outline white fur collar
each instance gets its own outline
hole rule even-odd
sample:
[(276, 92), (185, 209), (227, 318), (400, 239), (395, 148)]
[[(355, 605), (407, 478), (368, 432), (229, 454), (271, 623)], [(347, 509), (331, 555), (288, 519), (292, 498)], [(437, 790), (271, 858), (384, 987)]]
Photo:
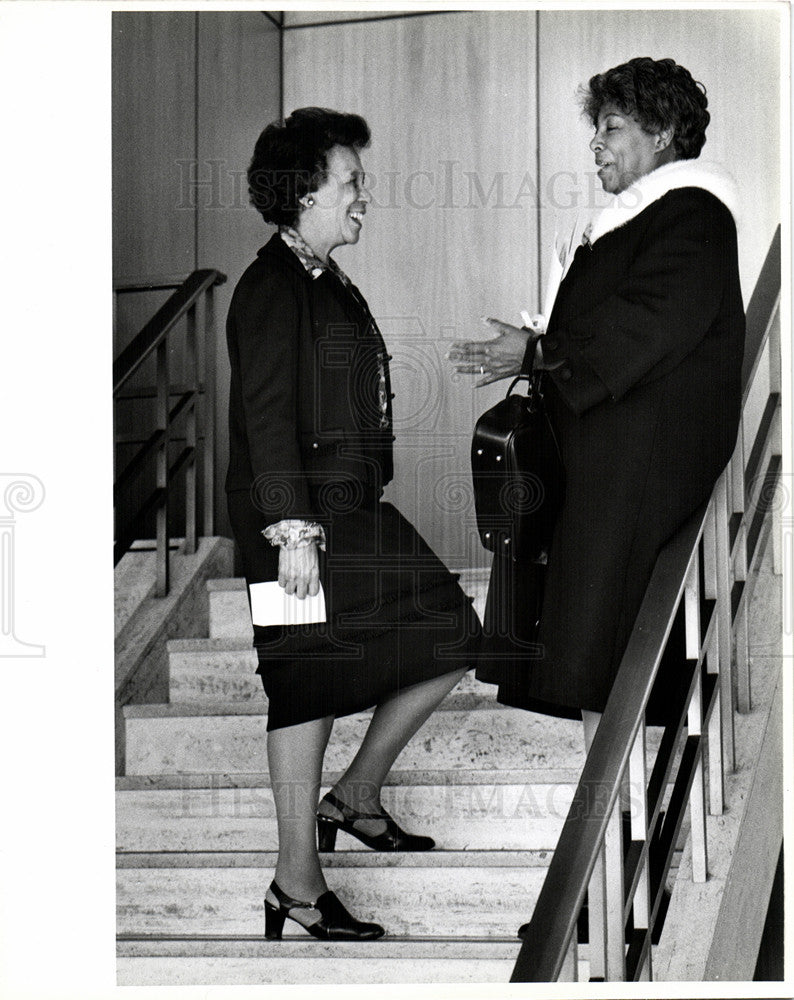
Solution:
[(722, 166), (714, 162), (694, 160), (679, 160), (662, 166), (640, 178), (637, 182), (615, 197), (596, 217), (586, 238), (592, 244), (602, 236), (624, 225), (670, 191), (687, 187), (695, 187), (707, 190), (725, 204), (732, 214), (738, 227), (738, 190), (732, 177)]

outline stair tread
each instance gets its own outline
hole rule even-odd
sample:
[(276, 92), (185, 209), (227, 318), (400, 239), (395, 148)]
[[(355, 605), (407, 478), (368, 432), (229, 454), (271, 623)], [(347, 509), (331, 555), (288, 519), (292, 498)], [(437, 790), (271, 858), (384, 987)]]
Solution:
[[(116, 778), (116, 790), (122, 792), (166, 790), (181, 791), (185, 789), (270, 788), (270, 779), (267, 772), (254, 772), (226, 773), (214, 772), (188, 773), (120, 776)], [(452, 770), (397, 770), (390, 772), (385, 781), (386, 786), (418, 785), (434, 787), (480, 785), (527, 785), (528, 771), (511, 769), (486, 771), (456, 769)], [(556, 783), (563, 784), (577, 783), (580, 775), (580, 768), (563, 769), (541, 769), (531, 776), (531, 784), (543, 785)], [(325, 771), (322, 776), (323, 787), (330, 787), (341, 775), (341, 771)]]
[(117, 937), (118, 956), (155, 956), (159, 954), (170, 956), (177, 954), (187, 957), (251, 957), (298, 958), (336, 956), (346, 958), (409, 958), (482, 958), (494, 955), (509, 957), (515, 956), (520, 945), (516, 937), (500, 937), (388, 936), (373, 942), (325, 942), (286, 932), (283, 941), (268, 941), (261, 936), (195, 935), (185, 936), (121, 934)]
[(204, 637), (192, 638), (177, 638), (168, 640), (167, 649), (169, 653), (183, 653), (244, 652), (249, 653), (255, 658), (255, 652), (251, 636), (230, 636), (229, 637), (211, 638)]
[[(261, 701), (224, 701), (161, 703), (126, 705), (122, 708), (125, 719), (245, 716), (267, 716), (267, 703), (264, 692)], [(518, 718), (526, 719), (535, 715), (522, 709), (509, 707), (495, 702), (481, 704), (477, 695), (477, 713), (513, 713)], [(459, 696), (461, 707), (450, 707), (449, 711), (464, 711), (469, 707), (471, 699), (468, 694)], [(371, 709), (340, 718), (363, 717), (371, 713)]]
[(245, 591), (245, 579), (242, 577), (231, 577), (229, 578), (215, 578), (206, 580), (206, 587), (208, 591)]
[[(324, 868), (462, 868), (523, 868), (546, 867), (551, 859), (552, 850), (436, 850), (425, 852), (383, 852), (367, 850), (363, 851), (336, 851), (322, 855)], [(274, 868), (278, 851), (162, 851), (117, 853), (117, 869), (154, 868)]]

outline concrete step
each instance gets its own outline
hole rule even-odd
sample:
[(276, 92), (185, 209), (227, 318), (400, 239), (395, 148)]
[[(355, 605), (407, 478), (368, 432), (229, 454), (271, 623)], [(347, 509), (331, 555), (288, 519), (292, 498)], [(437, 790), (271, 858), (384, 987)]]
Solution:
[[(305, 935), (301, 939), (270, 942), (260, 937), (228, 937), (165, 939), (138, 938), (120, 939), (117, 948), (117, 982), (119, 986), (194, 985), (265, 985), (349, 983), (508, 983), (519, 949), (519, 942), (512, 938), (504, 940), (466, 937), (403, 939), (392, 935), (375, 942), (319, 942)], [(587, 981), (587, 960), (580, 962), (580, 981)]]
[[(209, 638), (242, 638), (251, 641), (252, 631), (244, 578), (230, 578), (208, 581), (207, 586), (209, 597)], [(460, 578), (459, 582), (465, 593), (474, 598), (474, 608), (482, 621), (490, 571), (486, 569), (465, 569), (456, 571)]]
[[(375, 919), (393, 936), (452, 936), (464, 929), (483, 937), (510, 938), (531, 914), (551, 856), (549, 852), (470, 851), (397, 854), (363, 851), (324, 855), (324, 869), (328, 884), (359, 919)], [(275, 852), (166, 854), (119, 855), (117, 873), (117, 929), (119, 935), (168, 935), (182, 937), (205, 935), (256, 936), (264, 933), (263, 896), (273, 875), (276, 858)], [(291, 920), (285, 928), (294, 939), (310, 936)]]
[[(544, 770), (581, 769), (583, 762), (582, 724), (515, 709), (480, 708), (475, 711), (436, 711), (400, 754), (394, 766), (399, 770), (473, 770), (482, 772), (486, 782), (488, 771), (514, 770), (533, 775), (535, 782)], [(266, 723), (261, 706), (251, 703), (198, 706), (168, 705), (125, 706), (124, 712), (126, 729), (126, 774), (131, 775), (260, 772), (266, 770)], [(325, 767), (331, 771), (345, 770), (360, 745), (370, 720), (370, 712), (337, 719), (325, 757)]]
[[(393, 785), (383, 788), (383, 805), (408, 831), (432, 835), (440, 847), (450, 850), (554, 850), (573, 795), (574, 786), (572, 782), (544, 784), (478, 784)], [(238, 851), (275, 850), (278, 842), (272, 791), (267, 784), (244, 787), (223, 787), (207, 782), (205, 787), (118, 790), (116, 794), (116, 840), (118, 852), (185, 851)], [(337, 850), (362, 851), (359, 840), (341, 832), (337, 836)]]
[[(257, 657), (249, 638), (217, 638), (213, 639), (175, 639), (168, 642), (169, 670), (169, 702), (184, 704), (209, 704), (215, 702), (255, 702), (264, 706), (267, 702), (260, 677), (256, 673)], [(474, 708), (480, 703), (496, 707), (496, 687), (476, 680), (474, 672), (470, 670), (442, 704), (441, 708)]]
[[(518, 951), (518, 941), (466, 937), (407, 939), (392, 936), (373, 942), (319, 942), (307, 936), (300, 939), (269, 942), (261, 938), (121, 939), (117, 945), (117, 985), (251, 985), (391, 983), (508, 983)], [(580, 960), (580, 981), (587, 981), (587, 963)]]

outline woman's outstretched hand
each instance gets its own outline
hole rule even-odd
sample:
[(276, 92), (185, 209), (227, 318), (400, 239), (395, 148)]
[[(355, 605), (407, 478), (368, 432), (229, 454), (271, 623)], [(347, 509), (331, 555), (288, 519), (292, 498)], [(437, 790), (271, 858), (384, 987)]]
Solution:
[(474, 384), (479, 387), (519, 374), (531, 331), (510, 325), (492, 318), (487, 318), (482, 321), (497, 334), (493, 339), (482, 341), (463, 341), (453, 343), (447, 358), (453, 362), (455, 372), (462, 374), (477, 374), (481, 376)]
[(294, 594), (301, 600), (309, 596), (316, 596), (319, 591), (319, 562), (316, 542), (312, 541), (301, 547), (288, 549), (282, 546), (279, 551), (278, 582), (288, 595)]

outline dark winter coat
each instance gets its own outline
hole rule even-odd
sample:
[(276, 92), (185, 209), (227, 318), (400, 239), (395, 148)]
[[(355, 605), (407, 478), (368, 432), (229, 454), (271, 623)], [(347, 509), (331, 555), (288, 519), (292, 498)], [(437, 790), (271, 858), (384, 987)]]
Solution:
[(544, 339), (543, 355), (550, 362), (565, 361), (551, 374), (546, 399), (558, 433), (567, 477), (565, 502), (554, 533), (546, 571), (495, 561), (489, 598), (490, 631), (507, 603), (525, 611), (540, 606), (540, 625), (536, 635), (530, 627), (538, 616), (524, 613), (525, 637), (539, 641), (535, 653), (517, 653), (510, 639), (492, 637), (477, 674), (500, 685), (499, 698), (506, 703), (556, 714), (578, 715), (581, 709), (603, 711), (660, 548), (708, 496), (735, 446), (741, 399), (740, 377), (745, 327), (738, 271), (736, 227), (731, 212), (717, 196), (700, 187), (676, 187), (622, 224), (579, 248), (559, 290)]

